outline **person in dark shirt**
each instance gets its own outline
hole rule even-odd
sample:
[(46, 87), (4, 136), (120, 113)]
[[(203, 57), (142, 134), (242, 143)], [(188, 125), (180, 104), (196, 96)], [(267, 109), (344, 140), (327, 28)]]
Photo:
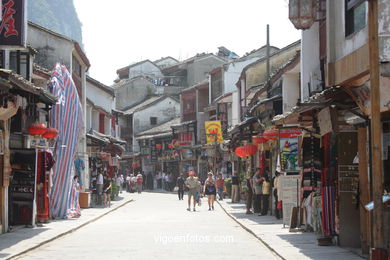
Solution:
[(232, 193), (231, 195), (232, 203), (239, 202), (239, 177), (238, 177), (235, 172), (231, 178), (232, 180)]
[(178, 190), (178, 194), (179, 200), (183, 200), (184, 194), (184, 187), (185, 179), (183, 177), (183, 173), (180, 173), (180, 175), (177, 179), (176, 186), (177, 184)]

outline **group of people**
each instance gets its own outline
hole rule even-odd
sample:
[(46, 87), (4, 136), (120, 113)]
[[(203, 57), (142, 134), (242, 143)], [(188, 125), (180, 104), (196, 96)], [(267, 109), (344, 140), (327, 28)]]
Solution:
[(275, 174), (276, 177), (272, 180), (272, 185), (267, 170), (263, 171), (259, 168), (257, 168), (251, 178), (246, 179), (247, 189), (246, 214), (250, 214), (257, 213), (260, 217), (268, 214), (269, 207), (269, 203), (271, 191), (272, 186), (274, 187), (275, 207), (275, 215), (278, 220), (281, 216), (281, 210), (278, 204), (278, 194), (277, 185), (279, 173), (277, 171)]
[(144, 179), (143, 175), (139, 173), (139, 174), (136, 175), (132, 174), (127, 175), (125, 179), (126, 189), (127, 192), (134, 193), (136, 190), (139, 194), (142, 193), (144, 180)]
[(179, 200), (183, 200), (184, 194), (184, 190), (187, 190), (188, 196), (188, 206), (187, 210), (191, 212), (191, 201), (193, 206), (192, 208), (195, 212), (197, 203), (200, 207), (201, 202), (200, 197), (201, 199), (202, 194), (206, 195), (208, 199), (208, 203), (209, 211), (214, 210), (214, 202), (218, 192), (218, 196), (221, 201), (223, 199), (224, 185), (224, 179), (220, 173), (216, 179), (211, 171), (208, 173), (207, 178), (202, 185), (201, 181), (195, 175), (195, 171), (189, 171), (189, 177), (185, 180), (182, 172), (177, 180), (176, 185), (178, 188), (178, 194)]
[(96, 191), (98, 199), (98, 204), (101, 205), (110, 207), (111, 203), (111, 192), (112, 186), (111, 181), (106, 171), (102, 172), (99, 172), (96, 179)]

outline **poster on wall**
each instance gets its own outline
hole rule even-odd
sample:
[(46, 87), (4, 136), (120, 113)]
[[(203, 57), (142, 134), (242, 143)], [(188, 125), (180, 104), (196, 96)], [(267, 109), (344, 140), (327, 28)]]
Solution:
[(217, 106), (217, 119), (222, 122), (221, 123), (223, 137), (225, 137), (227, 136), (228, 126), (228, 103), (218, 103)]
[(298, 138), (302, 132), (298, 127), (293, 129), (281, 129), (280, 132), (280, 170), (283, 172), (297, 172), (301, 169), (298, 165)]

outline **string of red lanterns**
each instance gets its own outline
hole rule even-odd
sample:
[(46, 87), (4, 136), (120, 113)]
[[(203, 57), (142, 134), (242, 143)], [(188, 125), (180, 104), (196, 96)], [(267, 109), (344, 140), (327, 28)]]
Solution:
[(45, 124), (37, 122), (35, 122), (35, 123), (29, 126), (27, 130), (30, 135), (39, 136), (40, 134), (41, 136), (47, 139), (52, 139), (57, 137), (58, 135), (58, 130), (54, 128), (49, 127), (48, 129)]

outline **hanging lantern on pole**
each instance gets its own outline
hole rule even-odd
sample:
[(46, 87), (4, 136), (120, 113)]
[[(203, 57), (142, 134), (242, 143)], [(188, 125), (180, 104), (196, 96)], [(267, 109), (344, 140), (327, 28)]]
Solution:
[(252, 139), (254, 143), (261, 144), (267, 142), (268, 139), (264, 138), (264, 137), (263, 135), (260, 135), (252, 137)]
[(157, 148), (158, 150), (162, 149), (162, 144), (156, 144), (155, 148), (156, 146), (156, 150)]
[(54, 128), (47, 128), (45, 132), (42, 134), (42, 138), (43, 137), (47, 139), (53, 139), (57, 137), (58, 135), (58, 130)]
[(35, 123), (28, 127), (28, 132), (30, 135), (34, 135), (36, 136), (41, 135), (45, 133), (47, 128), (45, 124), (37, 122), (35, 122)]
[(296, 29), (304, 29), (302, 30), (308, 29), (312, 26), (316, 19), (316, 1), (314, 0), (290, 0), (289, 3), (289, 18), (292, 23)]
[(258, 145), (252, 144), (248, 144), (244, 146), (245, 152), (245, 153), (247, 156), (251, 156), (256, 154), (258, 149), (257, 146)]

